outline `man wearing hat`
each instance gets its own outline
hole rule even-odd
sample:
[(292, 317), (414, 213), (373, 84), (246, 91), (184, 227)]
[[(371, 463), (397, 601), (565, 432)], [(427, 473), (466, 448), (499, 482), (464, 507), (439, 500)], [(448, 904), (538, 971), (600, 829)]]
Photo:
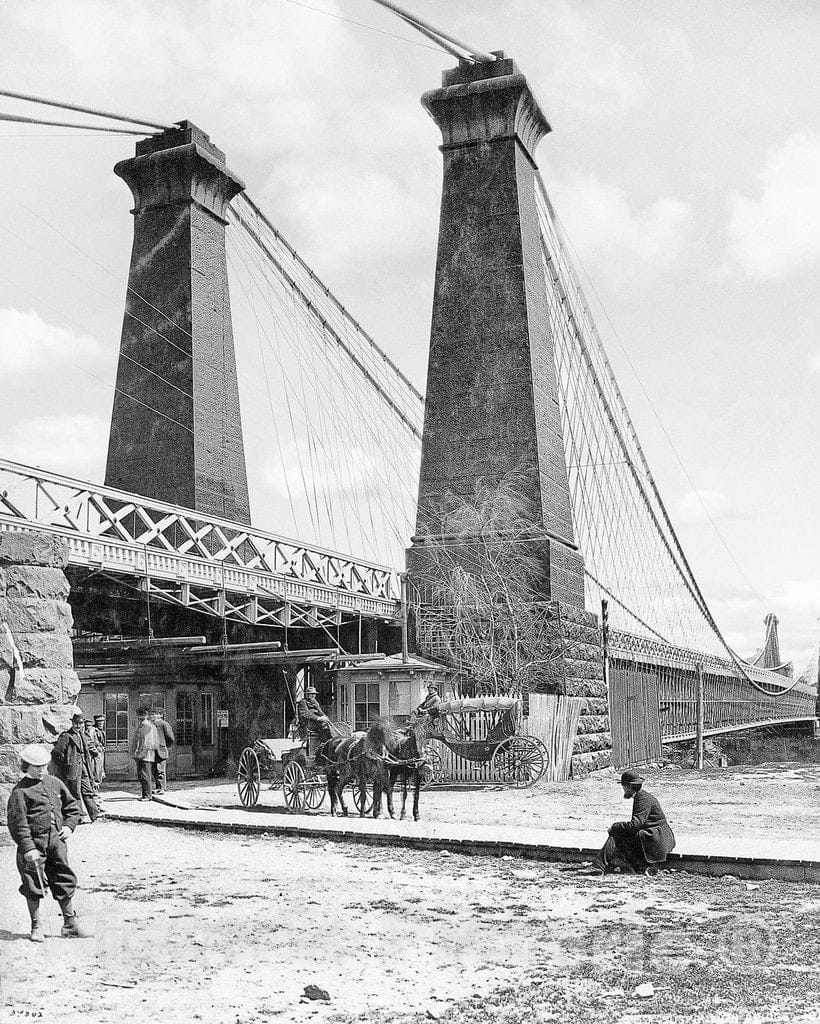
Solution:
[(332, 738), (331, 724), (318, 701), (316, 688), (312, 684), (308, 684), (304, 692), (304, 696), (297, 703), (296, 707), (297, 717), (301, 727), (307, 732), (314, 734), (320, 739), (320, 745)]
[(628, 872), (644, 873), (654, 870), (654, 866), (665, 861), (675, 845), (675, 837), (657, 798), (643, 788), (644, 777), (633, 771), (624, 771), (620, 779), (625, 799), (632, 799), (632, 818), (628, 821), (616, 822), (608, 829), (608, 838), (595, 862), (595, 867), (605, 874), (613, 872), (617, 866)]
[(31, 920), (31, 941), (42, 942), (45, 938), (40, 917), (40, 902), (47, 886), (60, 906), (64, 919), (61, 935), (65, 937), (87, 937), (88, 933), (79, 925), (72, 901), (76, 886), (76, 877), (68, 863), (66, 842), (80, 821), (80, 803), (61, 781), (48, 774), (47, 767), (51, 756), (46, 747), (32, 743), (22, 750), (20, 757), (23, 776), (12, 789), (7, 806), (7, 825), (17, 847), (16, 863), (21, 879), (20, 893), (26, 898)]
[(438, 684), (432, 680), (427, 683), (427, 694), (423, 701), (418, 705), (414, 712), (414, 716), (417, 717), (424, 715), (428, 715), (435, 719), (439, 714), (439, 706), (441, 703)]
[(72, 710), (71, 727), (60, 734), (52, 750), (51, 759), (56, 775), (66, 786), (78, 802), (82, 811), (84, 807), (91, 822), (95, 821), (100, 813), (96, 799), (93, 760), (84, 729), (84, 715), (80, 708), (75, 706)]

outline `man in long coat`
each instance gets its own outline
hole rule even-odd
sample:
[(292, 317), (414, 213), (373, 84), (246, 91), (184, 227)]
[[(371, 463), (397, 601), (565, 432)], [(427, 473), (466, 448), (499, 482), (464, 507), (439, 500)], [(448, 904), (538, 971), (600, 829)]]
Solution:
[(84, 807), (89, 818), (93, 823), (99, 815), (99, 808), (96, 800), (93, 762), (84, 731), (84, 717), (79, 708), (75, 708), (69, 729), (60, 734), (51, 752), (51, 757), (54, 773), (66, 786), (82, 808)]
[(645, 873), (653, 870), (655, 865), (664, 862), (675, 845), (675, 837), (657, 798), (643, 788), (644, 778), (634, 771), (626, 771), (620, 776), (625, 799), (632, 799), (632, 818), (628, 821), (616, 822), (608, 829), (608, 838), (595, 862), (595, 867), (605, 874), (613, 872), (618, 867), (628, 872)]
[(151, 713), (150, 718), (157, 732), (159, 746), (157, 747), (153, 767), (153, 777), (157, 793), (165, 793), (167, 786), (166, 767), (169, 754), (169, 746), (175, 742), (175, 737), (172, 727), (163, 717), (159, 709), (154, 709)]

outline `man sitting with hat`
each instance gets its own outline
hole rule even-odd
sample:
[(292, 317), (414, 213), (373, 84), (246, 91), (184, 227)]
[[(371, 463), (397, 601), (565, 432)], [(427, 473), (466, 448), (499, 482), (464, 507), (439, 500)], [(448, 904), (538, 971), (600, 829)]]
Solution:
[(296, 706), (297, 716), (300, 725), (305, 731), (318, 737), (321, 744), (332, 738), (331, 724), (318, 701), (316, 688), (310, 683), (304, 691), (304, 696), (298, 701)]
[(20, 893), (26, 898), (31, 920), (31, 941), (42, 942), (45, 938), (40, 917), (40, 903), (48, 886), (61, 909), (64, 919), (61, 935), (65, 937), (87, 937), (88, 933), (79, 925), (72, 901), (76, 886), (76, 877), (68, 863), (66, 841), (76, 828), (80, 818), (80, 803), (60, 780), (48, 774), (47, 768), (51, 755), (46, 747), (36, 744), (25, 746), (20, 755), (22, 776), (12, 790), (7, 804), (7, 825), (17, 847), (16, 863), (21, 880)]
[(604, 874), (613, 872), (618, 868), (625, 873), (655, 873), (657, 864), (664, 862), (675, 845), (675, 837), (657, 798), (643, 788), (644, 777), (633, 771), (624, 771), (620, 779), (625, 799), (632, 799), (632, 818), (628, 821), (616, 822), (608, 829), (608, 838), (595, 862), (595, 868)]
[(441, 701), (438, 684), (432, 680), (427, 685), (427, 694), (423, 701), (417, 706), (413, 714), (417, 718), (424, 715), (428, 715), (434, 719), (440, 715), (439, 708)]

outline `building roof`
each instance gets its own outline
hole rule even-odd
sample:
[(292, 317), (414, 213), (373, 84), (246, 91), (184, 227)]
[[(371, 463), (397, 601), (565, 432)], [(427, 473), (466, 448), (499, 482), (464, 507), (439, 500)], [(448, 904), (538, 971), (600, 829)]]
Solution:
[(402, 659), (402, 655), (398, 653), (393, 655), (386, 655), (377, 659), (370, 658), (364, 661), (350, 664), (336, 670), (340, 674), (346, 672), (358, 672), (365, 670), (385, 673), (406, 671), (411, 670), (415, 672), (446, 672), (450, 671), (447, 667), (441, 664), (416, 655), (408, 655), (406, 661)]

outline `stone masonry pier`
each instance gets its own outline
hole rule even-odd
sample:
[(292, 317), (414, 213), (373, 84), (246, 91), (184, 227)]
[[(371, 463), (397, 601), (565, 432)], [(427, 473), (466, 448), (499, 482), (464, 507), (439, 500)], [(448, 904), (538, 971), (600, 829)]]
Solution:
[(74, 705), (81, 683), (73, 668), (73, 652), (70, 636), (72, 613), (68, 603), (69, 585), (63, 569), (67, 563), (67, 551), (64, 542), (50, 534), (36, 532), (0, 532), (0, 821), (5, 822), (7, 797), (19, 774), (19, 753), (25, 745), (34, 742), (50, 745), (69, 723), (69, 709)]

